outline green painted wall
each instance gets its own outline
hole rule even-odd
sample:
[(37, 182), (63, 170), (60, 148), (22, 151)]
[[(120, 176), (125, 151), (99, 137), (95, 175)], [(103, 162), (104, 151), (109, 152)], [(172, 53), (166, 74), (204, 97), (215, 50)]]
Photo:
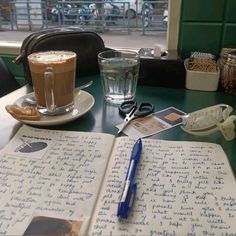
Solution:
[(189, 57), (190, 53), (194, 51), (208, 52), (218, 56), (221, 50), (221, 48), (225, 47), (236, 48), (236, 0), (182, 0), (181, 11), (179, 38), (178, 49), (180, 55), (184, 58)]

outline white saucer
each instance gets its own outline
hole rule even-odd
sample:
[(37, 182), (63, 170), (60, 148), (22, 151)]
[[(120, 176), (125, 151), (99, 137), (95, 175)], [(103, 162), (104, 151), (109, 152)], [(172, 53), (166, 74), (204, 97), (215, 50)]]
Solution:
[[(41, 115), (41, 116), (40, 120), (35, 121), (27, 120), (19, 120), (26, 124), (41, 126), (50, 126), (63, 124), (71, 121), (76, 119), (80, 117), (89, 111), (93, 106), (95, 101), (94, 100), (93, 96), (87, 92), (82, 90), (75, 89), (74, 100), (74, 108), (72, 111), (62, 115), (50, 116), (45, 115)], [(31, 97), (35, 94), (34, 93), (30, 93), (20, 98), (15, 101), (15, 104), (21, 106), (25, 106), (24, 99), (27, 97)]]

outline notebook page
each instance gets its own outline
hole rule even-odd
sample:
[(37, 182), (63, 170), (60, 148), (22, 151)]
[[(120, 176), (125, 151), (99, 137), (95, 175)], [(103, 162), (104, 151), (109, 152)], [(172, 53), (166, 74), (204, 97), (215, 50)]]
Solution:
[(30, 227), (27, 233), (45, 235), (40, 229), (49, 228), (55, 224), (67, 226), (76, 233), (81, 232), (86, 228), (93, 210), (103, 176), (113, 143), (112, 135), (102, 134), (47, 130), (23, 126), (5, 149), (1, 151), (0, 160), (0, 234), (13, 235), (22, 235), (31, 221), (33, 226), (41, 225), (38, 229)]
[(90, 227), (89, 235), (182, 235), (220, 235), (235, 235), (236, 229), (236, 183), (226, 156), (219, 145), (209, 143), (191, 142), (179, 142), (143, 139), (143, 152), (136, 172), (137, 190), (133, 208), (128, 220), (119, 221), (117, 217), (117, 207), (121, 196), (128, 165), (130, 158), (131, 150), (135, 141), (131, 139), (117, 139), (112, 158), (109, 164), (107, 173), (105, 179), (105, 184), (102, 189), (92, 223)]

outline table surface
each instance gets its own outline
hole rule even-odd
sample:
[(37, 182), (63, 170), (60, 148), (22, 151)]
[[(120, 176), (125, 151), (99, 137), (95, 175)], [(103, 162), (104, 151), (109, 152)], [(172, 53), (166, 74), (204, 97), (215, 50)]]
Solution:
[[(136, 99), (138, 101), (147, 101), (153, 103), (155, 106), (155, 111), (157, 111), (173, 106), (187, 113), (204, 108), (208, 106), (212, 106), (218, 104), (227, 104), (235, 108), (236, 102), (236, 96), (217, 91), (218, 92), (191, 91), (191, 90), (145, 86), (137, 86)], [(94, 84), (85, 90), (95, 98), (95, 103), (92, 109), (83, 116), (69, 123), (57, 126), (47, 127), (46, 128), (61, 130), (97, 132), (109, 133), (116, 135), (117, 131), (116, 125), (122, 122), (122, 119), (119, 114), (117, 105), (106, 103), (103, 98), (102, 89), (99, 76), (90, 76), (92, 77), (78, 78), (76, 82), (76, 86), (87, 82), (92, 79)], [(236, 150), (236, 139), (227, 142), (219, 131), (215, 133), (204, 137), (193, 136), (183, 132), (179, 125), (171, 129), (159, 133), (151, 137), (152, 138), (168, 140), (191, 141), (200, 141), (217, 143), (221, 145), (227, 155), (235, 175), (236, 175), (236, 160), (235, 156)], [(23, 123), (18, 121), (13, 118), (6, 112), (5, 107), (8, 104), (12, 104), (17, 99), (32, 91), (32, 86), (26, 85), (21, 88), (1, 98), (0, 99), (0, 149), (4, 147), (14, 135)], [(234, 110), (232, 114), (236, 114)]]

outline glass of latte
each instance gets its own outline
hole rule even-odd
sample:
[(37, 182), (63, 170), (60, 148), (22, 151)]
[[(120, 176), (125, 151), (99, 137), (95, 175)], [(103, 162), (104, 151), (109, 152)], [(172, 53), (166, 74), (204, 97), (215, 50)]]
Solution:
[(28, 56), (28, 60), (36, 99), (37, 103), (37, 107), (40, 112), (47, 115), (56, 115), (65, 113), (71, 111), (74, 107), (74, 94), (75, 84), (76, 62), (76, 53), (69, 51), (46, 51), (42, 52), (33, 53)]

